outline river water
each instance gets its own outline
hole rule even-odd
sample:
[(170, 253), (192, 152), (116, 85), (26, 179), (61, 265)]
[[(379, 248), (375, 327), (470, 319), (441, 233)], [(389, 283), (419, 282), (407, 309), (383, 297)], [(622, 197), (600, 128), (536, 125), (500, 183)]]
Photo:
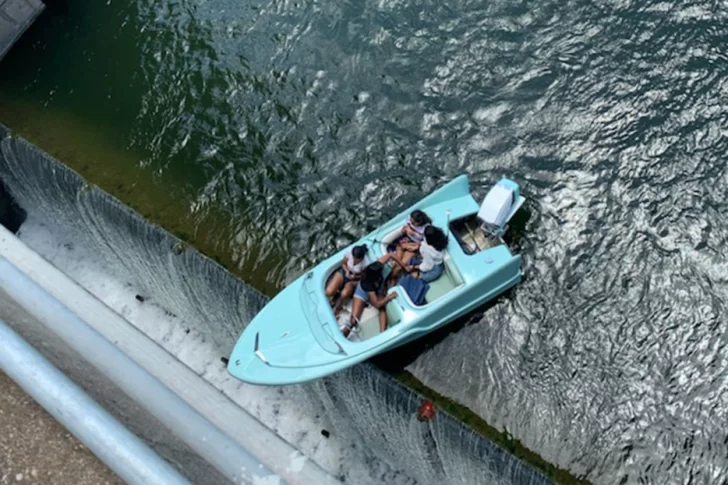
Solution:
[(728, 237), (725, 156), (728, 151), (728, 4), (704, 1), (495, 1), (369, 0), (356, 2), (176, 0), (92, 3), (56, 0), (0, 66), (0, 121), (49, 149), (59, 145), (62, 158), (104, 188), (147, 187), (142, 195), (158, 202), (170, 225), (186, 220), (193, 237), (245, 267), (254, 285), (270, 294), (304, 269), (460, 173), (468, 173), (477, 199), (503, 174), (518, 181), (529, 200), (519, 229), (526, 281), (497, 302), (419, 348), (407, 368), (428, 386), (461, 402), (550, 461), (598, 483), (718, 483), (726, 479), (728, 363), (724, 314), (728, 290), (724, 245)]

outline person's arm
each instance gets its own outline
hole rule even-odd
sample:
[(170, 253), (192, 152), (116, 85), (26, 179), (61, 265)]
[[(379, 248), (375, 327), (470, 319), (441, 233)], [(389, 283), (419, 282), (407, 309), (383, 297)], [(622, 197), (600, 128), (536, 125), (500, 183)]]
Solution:
[(415, 265), (408, 266), (408, 271), (412, 272), (413, 271), (421, 271), (421, 266), (424, 265), (429, 269), (432, 265), (430, 253), (426, 251), (422, 251), (420, 263)]
[(351, 279), (351, 275), (347, 264), (348, 260), (348, 256), (346, 255), (345, 255), (342, 261), (341, 266), (344, 271), (344, 273), (347, 277), (347, 278)]
[(415, 252), (415, 251), (419, 250), (420, 246), (420, 243), (414, 242), (406, 242), (401, 245), (403, 248), (409, 251)]
[(375, 292), (369, 292), (369, 298), (370, 302), (375, 308), (380, 309), (384, 308), (388, 302), (394, 299), (398, 296), (397, 291), (390, 293), (383, 297), (381, 297)]
[(399, 257), (397, 257), (395, 253), (389, 253), (378, 260), (384, 264), (385, 264), (391, 260), (394, 260), (396, 264), (400, 266), (403, 270), (406, 266)]

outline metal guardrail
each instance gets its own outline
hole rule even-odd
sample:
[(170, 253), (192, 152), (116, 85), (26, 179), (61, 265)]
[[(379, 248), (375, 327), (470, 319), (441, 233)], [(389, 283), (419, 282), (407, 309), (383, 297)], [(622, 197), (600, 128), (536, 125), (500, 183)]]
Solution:
[(287, 485), (281, 478), (203, 416), (157, 379), (86, 323), (7, 260), (0, 256), (0, 287), (17, 304), (54, 333), (98, 370), (113, 381), (120, 389), (171, 430), (201, 457), (234, 483), (256, 483), (268, 480), (281, 485)]
[[(251, 468), (244, 462), (238, 464), (238, 470), (250, 479), (254, 476), (264, 477), (267, 471), (273, 472), (271, 483), (295, 485), (342, 485), (340, 481), (277, 434), (138, 329), (25, 244), (5, 228), (0, 225), (0, 258), (16, 268), (25, 280), (64, 306), (66, 310), (108, 342), (112, 342), (115, 349), (128, 357), (170, 390), (172, 394), (187, 404), (211, 425), (232, 439), (235, 446), (246, 451), (255, 467)], [(127, 384), (124, 374), (117, 383), (120, 370), (109, 364), (106, 354), (88, 346), (78, 345), (74, 331), (69, 331), (55, 319), (53, 308), (34, 304), (24, 292), (23, 287), (15, 287), (11, 298), (48, 330), (86, 359), (89, 364), (115, 384), (121, 391), (137, 402), (145, 399), (146, 393), (132, 382)], [(189, 447), (211, 465), (215, 466), (198, 448), (205, 448), (201, 435), (188, 434), (186, 438), (176, 433), (177, 427), (184, 428), (188, 423), (177, 420), (176, 424), (167, 422), (169, 409), (162, 403), (157, 403), (157, 412), (146, 411), (154, 416), (161, 414), (163, 424), (186, 443), (191, 440), (194, 445)], [(0, 268), (0, 288), (13, 284)], [(124, 384), (130, 386), (135, 394), (128, 394)]]
[(4, 372), (58, 421), (63, 425), (125, 482), (135, 485), (186, 485), (191, 483), (120, 423), (82, 390), (18, 335), (4, 322), (0, 320), (0, 368)]

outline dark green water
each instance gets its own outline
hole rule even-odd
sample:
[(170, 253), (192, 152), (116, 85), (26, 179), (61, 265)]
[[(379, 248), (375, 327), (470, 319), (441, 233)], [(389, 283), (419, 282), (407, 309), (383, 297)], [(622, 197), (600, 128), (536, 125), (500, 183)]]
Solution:
[(345, 2), (157, 1), (85, 3), (55, 2), (0, 66), (0, 120), (162, 224), (239, 267), (254, 285), (270, 293), (302, 270), (458, 174), (468, 172), (477, 198), (502, 174), (520, 181), (529, 202), (522, 246), (528, 280), (499, 303), (419, 356), (408, 368), (427, 385), (463, 403), (552, 462), (599, 483), (721, 483), (726, 477), (725, 420), (728, 365), (724, 317), (728, 292), (724, 246), (728, 238), (725, 155), (728, 150), (728, 6), (714, 2), (565, 2), (383, 1)]

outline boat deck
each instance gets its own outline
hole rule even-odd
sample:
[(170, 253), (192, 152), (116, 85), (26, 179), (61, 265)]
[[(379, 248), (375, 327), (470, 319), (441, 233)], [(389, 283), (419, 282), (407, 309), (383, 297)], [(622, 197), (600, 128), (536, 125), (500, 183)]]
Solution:
[(472, 216), (451, 222), (450, 229), (465, 254), (470, 255), (486, 250), (504, 243), (503, 241), (497, 238), (490, 237), (482, 227), (477, 217)]
[[(354, 342), (367, 340), (380, 334), (378, 310), (369, 304), (364, 310), (361, 317), (359, 326), (349, 335), (349, 340)], [(388, 328), (397, 324), (400, 322), (399, 312), (395, 310), (396, 306), (396, 302), (390, 302), (387, 306), (387, 322)], [(351, 314), (351, 306), (352, 302), (350, 299), (342, 310), (339, 317), (339, 321), (349, 321)]]

